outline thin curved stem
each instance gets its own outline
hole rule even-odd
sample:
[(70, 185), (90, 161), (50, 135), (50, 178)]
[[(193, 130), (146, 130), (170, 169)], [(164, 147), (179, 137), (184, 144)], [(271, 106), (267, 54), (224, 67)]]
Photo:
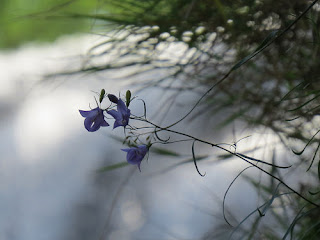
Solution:
[(319, 205), (308, 199), (298, 192), (292, 188), (281, 179), (278, 177), (272, 174), (255, 164), (251, 162), (247, 159), (239, 154), (225, 148), (217, 144), (212, 143), (198, 138), (185, 133), (179, 132), (171, 129), (165, 128), (163, 128), (145, 119), (139, 119), (146, 122), (154, 126), (159, 130), (157, 131), (165, 131), (173, 133), (184, 136), (199, 142), (209, 145), (213, 147), (216, 147), (228, 153), (241, 159), (269, 176), (275, 179), (280, 183), (281, 183), (290, 190), (294, 193), (296, 194), (307, 202), (317, 207), (320, 207), (320, 205)]

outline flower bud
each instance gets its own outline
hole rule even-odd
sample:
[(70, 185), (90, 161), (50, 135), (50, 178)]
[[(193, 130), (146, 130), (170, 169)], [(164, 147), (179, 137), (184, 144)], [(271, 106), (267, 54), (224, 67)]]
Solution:
[(105, 89), (102, 89), (100, 93), (99, 101), (101, 104), (103, 100), (105, 95)]
[(116, 96), (112, 94), (109, 94), (107, 95), (110, 101), (116, 104), (117, 104), (119, 100)]
[(131, 100), (131, 94), (130, 90), (127, 90), (126, 95), (126, 105), (128, 108)]

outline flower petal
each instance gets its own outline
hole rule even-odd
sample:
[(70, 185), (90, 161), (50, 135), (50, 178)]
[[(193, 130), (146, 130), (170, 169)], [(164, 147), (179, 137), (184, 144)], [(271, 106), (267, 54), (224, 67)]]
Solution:
[(119, 113), (120, 111), (121, 115), (126, 115), (128, 110), (128, 109), (125, 104), (120, 97), (117, 104), (117, 109)]
[[(90, 132), (93, 132), (92, 127), (94, 118), (93, 120), (93, 118), (89, 118), (89, 117), (84, 120), (84, 125), (86, 129)], [(96, 131), (95, 129), (94, 131)]]
[(99, 116), (98, 116), (93, 123), (92, 128), (91, 126), (91, 131), (96, 131), (100, 128), (102, 123), (103, 123), (104, 119)]
[(141, 154), (146, 155), (146, 154), (148, 151), (148, 147), (145, 145), (142, 145), (138, 146), (138, 148), (141, 153)]
[(78, 111), (80, 112), (81, 116), (86, 117), (89, 115), (90, 111), (86, 111), (80, 110)]
[(120, 149), (123, 151), (128, 152), (132, 149), (129, 148), (127, 149)]
[(94, 109), (93, 109), (90, 111), (85, 111), (79, 110), (79, 111), (81, 115), (86, 117), (84, 124), (85, 128), (90, 132), (92, 132), (96, 131), (102, 126), (109, 126), (109, 125), (104, 119), (103, 111), (98, 107)]
[(103, 118), (103, 122), (102, 122), (101, 126), (109, 126), (109, 125)]
[(117, 128), (118, 127), (123, 126), (123, 125), (120, 121), (116, 120), (114, 123), (113, 129)]
[(141, 173), (141, 167), (140, 169), (141, 162), (140, 162), (136, 165), (138, 165), (138, 168)]
[(137, 147), (132, 147), (128, 149), (120, 149), (123, 151), (127, 152), (127, 162), (134, 165), (138, 165), (139, 170), (141, 171), (140, 166), (141, 162), (145, 156), (148, 151), (148, 147), (145, 145), (141, 145)]
[(87, 111), (79, 110), (80, 114), (84, 117), (93, 117), (99, 114), (99, 110), (100, 110), (98, 107), (89, 111)]
[(132, 164), (136, 164), (136, 160), (135, 157), (136, 159), (136, 154), (134, 149), (131, 149), (127, 154), (127, 159), (128, 163)]
[(121, 114), (117, 111), (115, 110), (111, 110), (106, 112), (111, 115), (111, 116), (117, 120), (121, 120), (122, 118)]

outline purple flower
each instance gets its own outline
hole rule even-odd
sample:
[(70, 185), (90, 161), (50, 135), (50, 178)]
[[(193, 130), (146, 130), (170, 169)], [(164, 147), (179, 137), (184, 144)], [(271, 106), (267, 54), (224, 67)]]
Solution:
[(130, 111), (126, 106), (124, 102), (119, 98), (117, 104), (117, 110), (111, 110), (106, 112), (111, 115), (115, 120), (113, 129), (114, 128), (121, 126), (125, 126), (128, 125), (130, 115)]
[(123, 151), (127, 152), (127, 162), (134, 165), (138, 165), (139, 170), (141, 171), (140, 166), (141, 162), (148, 151), (148, 147), (145, 145), (141, 145), (137, 147), (133, 147), (126, 149), (120, 149)]
[(105, 126), (109, 126), (109, 125), (104, 119), (103, 111), (98, 107), (97, 108), (87, 111), (79, 110), (80, 114), (87, 119), (84, 120), (84, 125), (86, 129), (90, 132), (92, 132), (96, 131), (101, 127)]

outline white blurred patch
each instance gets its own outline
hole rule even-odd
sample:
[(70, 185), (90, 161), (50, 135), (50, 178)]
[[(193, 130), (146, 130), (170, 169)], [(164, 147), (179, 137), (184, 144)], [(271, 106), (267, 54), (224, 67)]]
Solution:
[(128, 201), (124, 202), (121, 207), (121, 215), (123, 223), (126, 225), (125, 229), (132, 231), (140, 229), (144, 224), (145, 223), (145, 219), (142, 213), (143, 213), (141, 205), (138, 200), (139, 199), (134, 199), (136, 200)]
[(46, 155), (57, 148), (65, 138), (69, 136), (78, 129), (83, 121), (78, 112), (77, 105), (75, 102), (76, 99), (81, 99), (80, 93), (63, 90), (62, 91), (56, 92), (46, 97), (30, 98), (26, 101), (21, 109), (17, 114), (15, 128), (15, 136), (16, 138), (18, 151), (26, 161)]

